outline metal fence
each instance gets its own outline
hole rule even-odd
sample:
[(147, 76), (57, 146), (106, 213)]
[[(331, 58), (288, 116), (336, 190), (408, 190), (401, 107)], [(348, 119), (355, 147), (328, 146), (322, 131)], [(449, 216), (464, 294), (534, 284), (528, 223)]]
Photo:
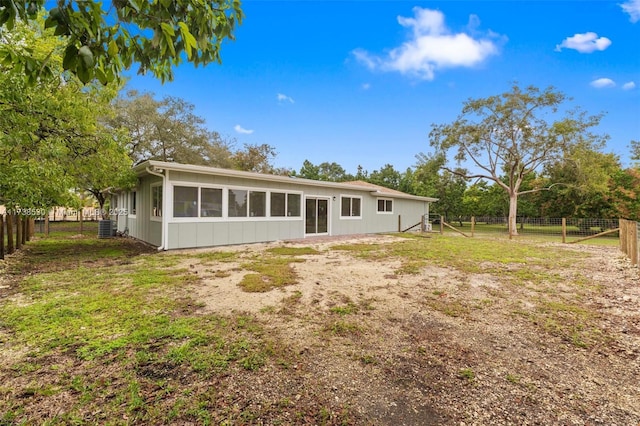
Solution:
[[(543, 218), (517, 217), (517, 235), (556, 236), (560, 239), (579, 239), (605, 233), (604, 238), (619, 239), (619, 232), (612, 231), (619, 227), (619, 219), (585, 218)], [(479, 217), (457, 217), (441, 218), (449, 225), (466, 234), (483, 234), (508, 235), (508, 217)], [(429, 222), (433, 231), (438, 231), (440, 227), (441, 216), (430, 215)]]

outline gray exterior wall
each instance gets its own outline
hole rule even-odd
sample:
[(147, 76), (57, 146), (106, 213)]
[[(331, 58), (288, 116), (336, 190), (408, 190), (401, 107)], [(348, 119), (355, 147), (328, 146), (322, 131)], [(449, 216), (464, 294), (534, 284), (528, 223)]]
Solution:
[[(162, 178), (154, 176), (147, 176), (139, 179), (139, 185), (133, 190), (128, 192), (118, 194), (118, 210), (124, 214), (117, 215), (117, 230), (120, 232), (128, 231), (128, 235), (156, 246), (162, 245), (162, 222), (158, 220), (151, 220), (151, 184), (156, 183), (162, 183)], [(134, 190), (136, 192), (136, 209), (134, 215), (131, 194)]]
[[(396, 198), (387, 194), (372, 194), (372, 189), (335, 188), (303, 184), (292, 177), (291, 182), (280, 182), (231, 176), (221, 176), (201, 173), (167, 170), (168, 187), (163, 191), (163, 212), (166, 223), (166, 249), (173, 249), (227, 245), (303, 238), (312, 235), (342, 235), (372, 233), (395, 232), (415, 224), (421, 220), (421, 216), (429, 213), (429, 205), (427, 201)], [(300, 194), (301, 212), (299, 217), (203, 217), (199, 218), (173, 217), (173, 195), (175, 186), (222, 188), (223, 192), (232, 189), (266, 191), (268, 200), (270, 191)], [(128, 228), (129, 235), (157, 246), (161, 246), (163, 225), (160, 219), (151, 217), (152, 201), (152, 185), (162, 183), (162, 178), (150, 174), (140, 177), (136, 193), (136, 214), (118, 218), (118, 231)], [(306, 198), (319, 198), (328, 200), (328, 232), (320, 234), (305, 234), (305, 202)], [(343, 196), (361, 199), (361, 215), (357, 217), (341, 217)], [(381, 212), (377, 211), (379, 197), (392, 201), (392, 212)], [(120, 202), (130, 202), (130, 193), (121, 194)]]

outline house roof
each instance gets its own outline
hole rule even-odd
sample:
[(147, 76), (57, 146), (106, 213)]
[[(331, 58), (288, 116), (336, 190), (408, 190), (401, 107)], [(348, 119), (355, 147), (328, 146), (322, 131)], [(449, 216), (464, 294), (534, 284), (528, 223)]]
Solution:
[(370, 188), (374, 191), (390, 195), (409, 195), (400, 191), (389, 188), (360, 180), (357, 181), (353, 181), (343, 182), (346, 184), (360, 186), (366, 188)]
[(150, 174), (149, 172), (160, 172), (166, 170), (222, 176), (243, 178), (256, 180), (286, 183), (294, 183), (299, 185), (340, 189), (345, 190), (361, 191), (369, 189), (370, 194), (394, 198), (400, 198), (428, 202), (435, 202), (439, 200), (435, 198), (418, 196), (412, 195), (377, 185), (362, 181), (342, 182), (331, 182), (314, 180), (289, 176), (274, 175), (203, 166), (151, 160), (147, 160), (133, 167), (134, 172), (139, 176)]

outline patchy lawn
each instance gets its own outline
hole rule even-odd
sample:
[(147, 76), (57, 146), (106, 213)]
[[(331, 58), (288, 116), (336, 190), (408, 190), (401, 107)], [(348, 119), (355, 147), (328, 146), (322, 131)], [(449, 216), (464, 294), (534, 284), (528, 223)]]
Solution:
[(340, 240), (323, 239), (158, 253), (129, 239), (99, 239), (62, 233), (29, 243), (25, 251), (0, 264), (0, 424), (364, 424), (387, 425), (474, 424), (640, 424), (640, 277), (615, 247), (560, 244), (530, 241), (450, 236), (369, 236)]

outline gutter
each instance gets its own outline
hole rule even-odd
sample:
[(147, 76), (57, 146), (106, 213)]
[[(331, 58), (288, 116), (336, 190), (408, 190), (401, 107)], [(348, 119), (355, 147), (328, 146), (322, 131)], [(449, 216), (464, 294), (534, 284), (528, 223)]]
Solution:
[(167, 181), (167, 177), (163, 169), (157, 169), (156, 167), (146, 166), (146, 172), (151, 175), (157, 176), (162, 178), (163, 182), (162, 183), (163, 192), (162, 197), (162, 202), (163, 204), (162, 209), (163, 213), (161, 217), (162, 217), (162, 221), (161, 244), (157, 249), (158, 251), (162, 251), (166, 250), (167, 242), (166, 244), (166, 239), (168, 231), (168, 226), (166, 214), (166, 209), (164, 209), (164, 204), (166, 201)]

